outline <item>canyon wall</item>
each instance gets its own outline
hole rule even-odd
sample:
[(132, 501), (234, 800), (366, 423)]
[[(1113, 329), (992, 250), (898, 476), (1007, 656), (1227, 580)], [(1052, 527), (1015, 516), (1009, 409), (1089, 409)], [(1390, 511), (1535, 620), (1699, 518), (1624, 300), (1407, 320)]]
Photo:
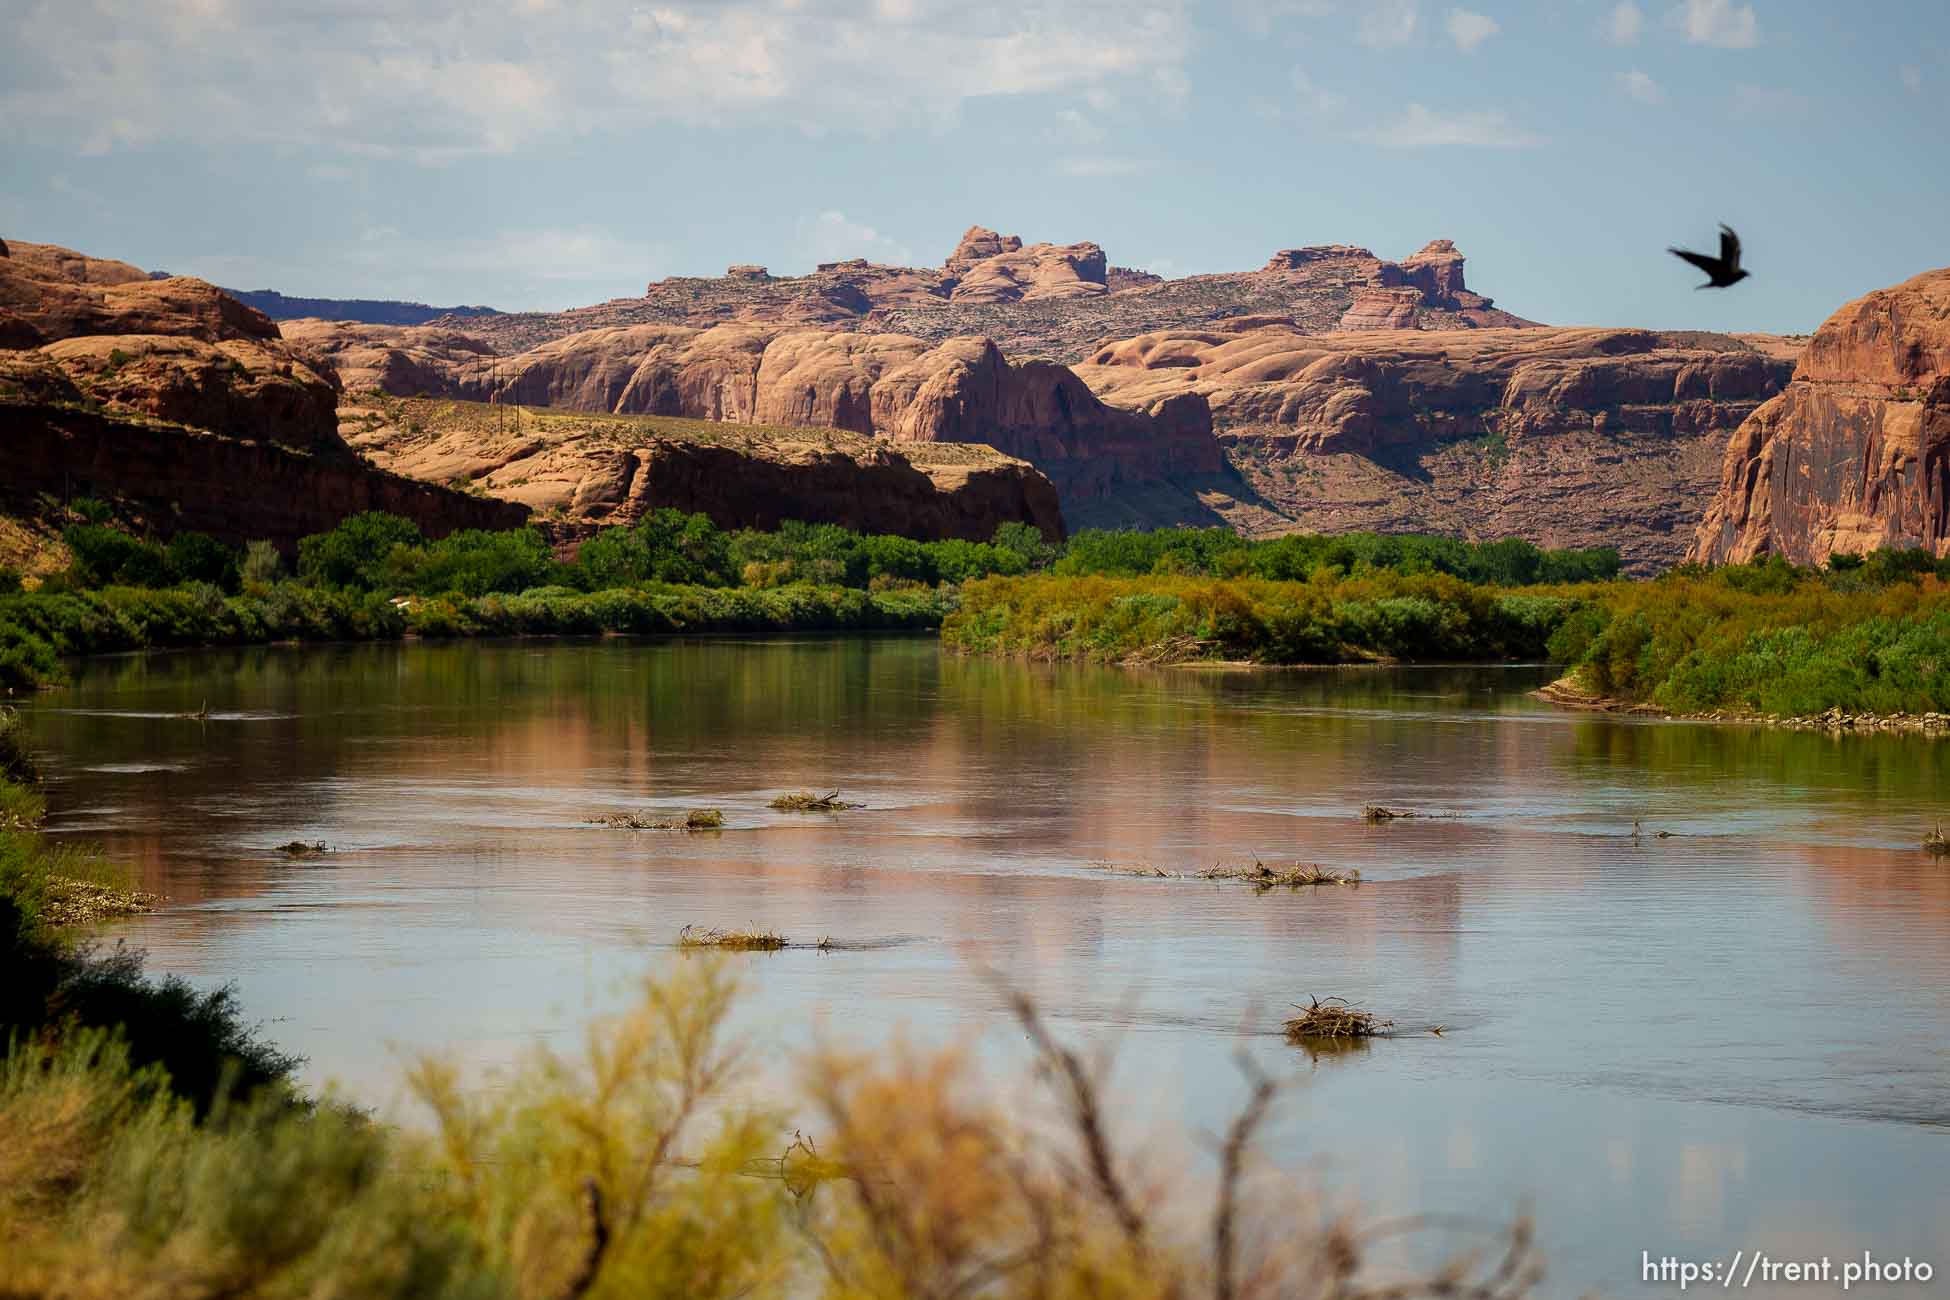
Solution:
[(1785, 391), (1754, 412), (1728, 441), (1717, 494), (1699, 527), (1689, 558), (1708, 563), (1739, 562), (1773, 553), (1802, 564), (1820, 564), (1837, 552), (1922, 548), (1940, 556), (1950, 554), (1950, 268), (1943, 267), (1851, 302), (1832, 315), (1812, 337)]
[(1107, 406), (1068, 367), (1042, 361), (1011, 362), (988, 338), (955, 339), (936, 345), (910, 336), (736, 323), (704, 329), (666, 325), (639, 325), (587, 331), (550, 341), (512, 357), (494, 357), (431, 326), (390, 342), (369, 327), (303, 321), (289, 326), (295, 347), (342, 371), (350, 387), (406, 390), (475, 401), (617, 415), (654, 415), (765, 426), (833, 428), (902, 443), (981, 443), (1036, 465), (1055, 483), (1065, 502), (1083, 505), (1126, 487), (1229, 472), (1202, 399), (1174, 395), (1153, 403)]
[(1633, 572), (1649, 572), (1678, 563), (1707, 503), (1727, 434), (1788, 382), (1798, 343), (1773, 337), (1608, 329), (1305, 332), (1286, 321), (1246, 320), (1229, 329), (1159, 332), (1103, 345), (1076, 371), (1107, 403), (1137, 407), (1194, 398), (1207, 402), (1217, 438), (1247, 487), (1224, 515), (1245, 531), (1433, 531), (1478, 538), (1514, 535), (1555, 546), (1616, 545)]

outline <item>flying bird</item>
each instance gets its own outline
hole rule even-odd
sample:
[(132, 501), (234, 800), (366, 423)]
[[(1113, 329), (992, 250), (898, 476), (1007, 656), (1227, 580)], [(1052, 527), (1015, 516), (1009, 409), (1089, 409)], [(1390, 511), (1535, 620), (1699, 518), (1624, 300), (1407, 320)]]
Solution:
[(1699, 269), (1709, 277), (1708, 282), (1695, 288), (1726, 288), (1747, 277), (1750, 273), (1740, 268), (1741, 248), (1739, 236), (1723, 222), (1720, 226), (1720, 256), (1716, 258), (1692, 251), (1669, 247), (1668, 251)]

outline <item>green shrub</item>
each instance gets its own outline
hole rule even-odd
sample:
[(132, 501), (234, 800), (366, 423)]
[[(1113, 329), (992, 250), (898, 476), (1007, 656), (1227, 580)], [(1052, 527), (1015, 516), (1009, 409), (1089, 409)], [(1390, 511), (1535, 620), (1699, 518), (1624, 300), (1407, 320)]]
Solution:
[(106, 525), (89, 523), (71, 526), (64, 530), (63, 539), (73, 556), (71, 574), (74, 585), (81, 587), (99, 587), (113, 585), (152, 587), (167, 586), (171, 580), (172, 572), (165, 548)]
[(274, 544), (266, 540), (256, 540), (247, 544), (241, 566), (241, 578), (246, 583), (259, 586), (270, 584), (276, 581), (283, 567), (283, 557)]
[(384, 584), (395, 548), (421, 548), (424, 539), (418, 526), (410, 520), (380, 512), (368, 512), (349, 517), (329, 532), (302, 538), (299, 547), (299, 575), (305, 582), (321, 586), (372, 591)]
[(236, 551), (204, 533), (183, 532), (171, 538), (165, 550), (171, 577), (174, 582), (203, 582), (233, 593), (238, 589), (241, 575), (240, 558)]

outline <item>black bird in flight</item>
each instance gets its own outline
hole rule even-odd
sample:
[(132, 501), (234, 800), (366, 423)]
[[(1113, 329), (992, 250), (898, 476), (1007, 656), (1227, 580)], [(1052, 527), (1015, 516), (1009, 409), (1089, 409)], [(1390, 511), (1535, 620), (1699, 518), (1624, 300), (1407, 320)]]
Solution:
[(1709, 277), (1708, 282), (1695, 288), (1726, 288), (1747, 277), (1750, 273), (1740, 268), (1741, 248), (1739, 237), (1731, 228), (1721, 223), (1720, 254), (1718, 258), (1678, 248), (1668, 248), (1669, 252), (1698, 268)]

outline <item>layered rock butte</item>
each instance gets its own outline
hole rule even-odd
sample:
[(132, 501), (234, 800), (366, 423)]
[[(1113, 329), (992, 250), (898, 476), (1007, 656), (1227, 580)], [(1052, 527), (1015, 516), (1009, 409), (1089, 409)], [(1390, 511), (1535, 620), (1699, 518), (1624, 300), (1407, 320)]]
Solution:
[(1785, 390), (1751, 414), (1726, 446), (1719, 488), (1698, 530), (1688, 558), (1709, 563), (1739, 562), (1774, 553), (1801, 564), (1821, 564), (1836, 552), (1859, 554), (1878, 548), (1923, 548), (1940, 557), (1950, 553), (1950, 268), (1941, 268), (1857, 299), (1833, 314), (1812, 337)]
[(348, 386), (574, 410), (839, 429), (907, 445), (944, 440), (982, 442), (1039, 466), (1058, 487), (1070, 525), (1228, 524), (1251, 534), (1361, 529), (1438, 531), (1473, 537), (1524, 536), (1547, 545), (1617, 545), (1636, 572), (1679, 561), (1714, 487), (1727, 433), (1786, 384), (1799, 343), (1765, 336), (1540, 327), (1504, 312), (1466, 286), (1463, 255), (1445, 239), (1394, 262), (1351, 244), (1282, 249), (1257, 271), (1169, 280), (1112, 266), (1097, 244), (1032, 244), (976, 226), (938, 269), (830, 262), (809, 276), (774, 277), (760, 264), (733, 266), (723, 278), (659, 280), (643, 296), (555, 314), (516, 313), (397, 329), (313, 320), (285, 324), (294, 347), (339, 370)]
[[(528, 518), (530, 507), (517, 501), (463, 494), (374, 467), (341, 438), (339, 374), (314, 351), (302, 356), (269, 318), (199, 279), (152, 276), (129, 264), (87, 257), (53, 245), (0, 242), (0, 508), (29, 515), (40, 508), (39, 497), (105, 496), (162, 533), (195, 529), (235, 542), (265, 537), (286, 548), (360, 510), (384, 510), (413, 518), (433, 537), (461, 528), (513, 528)], [(800, 442), (753, 435), (736, 442), (677, 434), (661, 437), (655, 464), (626, 495), (632, 503), (708, 510), (729, 526), (770, 515), (845, 522), (859, 512), (843, 501), (853, 494), (891, 503), (944, 536), (989, 537), (1002, 522), (1028, 521), (1061, 536), (1053, 489), (1031, 467), (991, 453), (946, 449), (928, 472), (891, 453), (806, 460)], [(683, 463), (706, 467), (686, 476)]]

